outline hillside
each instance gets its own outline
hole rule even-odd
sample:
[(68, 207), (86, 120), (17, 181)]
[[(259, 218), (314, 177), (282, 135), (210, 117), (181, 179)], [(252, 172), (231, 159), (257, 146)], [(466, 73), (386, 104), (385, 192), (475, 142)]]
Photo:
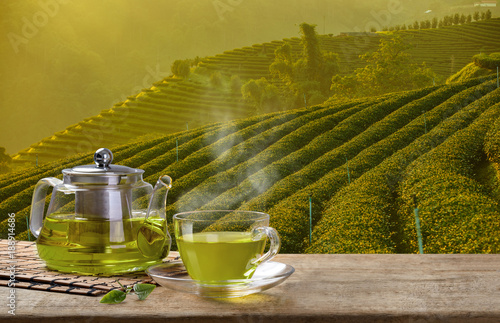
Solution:
[[(98, 115), (102, 109), (106, 109), (169, 75), (173, 60), (215, 55), (227, 50), (297, 35), (297, 23), (305, 22), (318, 24), (318, 32), (335, 35), (343, 31), (351, 31), (373, 19), (372, 13), (387, 10), (388, 0), (359, 0), (348, 3), (325, 0), (255, 0), (250, 1), (236, 0), (92, 0), (78, 1), (56, 0), (1, 0), (0, 40), (1, 66), (0, 110), (5, 112), (0, 121), (0, 145), (12, 155), (34, 143), (86, 118)], [(414, 19), (430, 19), (432, 14), (439, 18), (452, 12), (465, 12), (474, 8), (455, 8), (456, 0), (448, 0), (437, 3), (433, 0), (404, 3), (401, 12), (391, 17), (391, 24), (408, 23)], [(433, 10), (431, 15), (423, 13), (429, 9)], [(498, 16), (500, 12), (493, 9), (493, 15)], [(33, 23), (33, 17), (41, 19)]]
[(474, 78), (491, 74), (498, 74), (498, 68), (500, 65), (500, 53), (490, 53), (489, 55), (482, 53), (473, 56), (473, 62), (468, 64), (458, 72), (447, 79), (445, 83), (460, 82), (465, 81)]
[[(269, 78), (269, 66), (274, 58), (274, 50), (286, 41), (292, 45), (294, 55), (298, 55), (303, 51), (298, 37), (226, 51), (221, 54), (201, 59), (196, 68), (204, 75), (193, 73), (191, 79), (186, 80), (170, 77), (155, 82), (152, 86), (133, 96), (129, 96), (127, 100), (116, 104), (110, 109), (103, 110), (99, 115), (86, 119), (63, 130), (17, 153), (13, 158), (15, 165), (27, 165), (42, 164), (77, 153), (88, 152), (103, 146), (122, 144), (142, 135), (154, 132), (163, 133), (173, 133), (212, 122), (216, 122), (245, 117), (253, 114), (254, 110), (249, 104), (243, 101), (240, 93), (231, 89), (228, 85), (230, 76), (237, 75), (242, 81), (264, 77)], [(323, 50), (339, 53), (342, 73), (348, 73), (364, 64), (359, 55), (377, 48), (380, 38), (395, 35), (404, 35), (415, 47), (410, 51), (417, 63), (424, 62), (437, 73), (442, 82), (470, 62), (472, 56), (481, 52), (488, 53), (500, 51), (500, 44), (497, 40), (500, 35), (500, 18), (496, 18), (464, 25), (450, 26), (437, 29), (384, 32), (369, 35), (347, 34), (337, 36), (325, 35), (320, 37), (321, 46)], [(216, 70), (226, 77), (226, 83), (218, 87), (211, 84), (207, 79)], [(279, 84), (277, 80), (272, 81)]]
[(490, 74), (496, 74), (496, 71), (495, 71), (478, 66), (473, 62), (467, 65), (459, 71), (453, 75), (449, 77), (446, 81), (446, 83), (460, 82), (465, 81), (469, 79), (487, 75)]
[[(492, 75), (463, 82), (344, 102), (329, 102), (317, 106), (278, 112), (222, 123), (216, 123), (168, 135), (161, 138), (112, 147), (116, 163), (144, 169), (146, 181), (154, 183), (160, 174), (169, 174), (173, 179), (173, 186), (168, 197), (167, 220), (176, 212), (195, 209), (248, 209), (264, 211), (271, 215), (271, 225), (277, 229), (282, 239), (282, 252), (347, 253), (371, 253), (418, 252), (413, 214), (414, 202), (419, 207), (425, 252), (489, 253), (498, 252), (500, 245), (499, 207), (494, 191), (498, 188), (497, 173), (493, 168), (500, 155), (493, 149), (488, 150), (492, 163), (486, 159), (485, 146), (495, 147), (493, 139), (500, 137), (489, 129), (498, 129), (500, 113), (500, 91)], [(0, 237), (6, 238), (9, 213), (15, 213), (17, 238), (27, 239), (26, 222), (34, 186), (41, 177), (60, 176), (61, 169), (91, 162), (92, 154), (80, 154), (0, 178)], [(487, 181), (483, 175), (486, 169), (493, 175)], [(312, 228), (308, 227), (311, 204)], [(310, 229), (312, 233), (312, 244), (308, 242)]]

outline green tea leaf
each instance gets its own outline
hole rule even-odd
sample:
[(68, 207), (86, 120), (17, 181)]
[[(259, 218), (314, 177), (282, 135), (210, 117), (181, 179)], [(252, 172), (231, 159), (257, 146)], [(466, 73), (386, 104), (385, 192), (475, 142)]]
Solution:
[(156, 287), (156, 285), (143, 283), (136, 283), (133, 288), (135, 293), (138, 296), (139, 300), (145, 300), (149, 295)]
[(115, 304), (117, 304), (122, 302), (125, 300), (127, 293), (123, 291), (119, 290), (112, 290), (106, 294), (100, 301), (100, 303)]

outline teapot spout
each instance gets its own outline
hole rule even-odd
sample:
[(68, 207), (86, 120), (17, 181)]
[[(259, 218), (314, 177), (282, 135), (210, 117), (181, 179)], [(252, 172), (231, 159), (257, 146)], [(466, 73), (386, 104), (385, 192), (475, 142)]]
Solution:
[(166, 217), (166, 203), (168, 192), (171, 187), (172, 179), (166, 175), (161, 175), (154, 187), (152, 195), (149, 201), (149, 205), (144, 223), (139, 229), (137, 239), (138, 249), (147, 257), (155, 257), (162, 259), (168, 255), (171, 244), (171, 237), (168, 231)]
[(148, 208), (146, 216), (147, 218), (152, 217), (156, 217), (165, 218), (165, 214), (166, 204), (168, 192), (171, 187), (172, 179), (167, 175), (161, 175), (157, 181), (154, 187), (152, 195), (150, 199)]

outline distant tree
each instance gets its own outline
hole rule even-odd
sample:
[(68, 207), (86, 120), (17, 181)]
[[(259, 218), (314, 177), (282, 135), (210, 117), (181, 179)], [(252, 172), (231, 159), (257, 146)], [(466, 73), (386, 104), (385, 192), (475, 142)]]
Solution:
[(251, 79), (241, 87), (241, 91), (243, 98), (253, 103), (257, 113), (265, 113), (275, 111), (279, 111), (282, 106), (282, 102), (280, 101), (280, 97), (278, 88), (272, 84), (265, 78), (262, 78), (257, 80)]
[(491, 19), (492, 15), (491, 11), (489, 10), (491, 9), (488, 9), (485, 14), (485, 19)]
[(10, 170), (10, 165), (12, 161), (12, 159), (9, 155), (5, 153), (6, 149), (4, 147), (0, 147), (0, 173), (8, 173), (11, 169)]
[(327, 94), (330, 88), (330, 81), (332, 77), (340, 72), (340, 62), (339, 55), (333, 52), (322, 52), (322, 56), (321, 71), (317, 81), (321, 82), (320, 83), (319, 89), (322, 93)]
[(460, 24), (464, 24), (466, 23), (466, 19), (467, 19), (465, 15), (463, 14), (461, 14), (460, 19)]
[(319, 91), (314, 90), (309, 92), (308, 91), (307, 100), (307, 104), (308, 106), (317, 105), (322, 103), (327, 99), (328, 99), (323, 93)]
[(453, 23), (454, 25), (458, 25), (460, 22), (460, 16), (457, 12), (453, 17)]
[(449, 18), (448, 25), (451, 26), (454, 24), (453, 20), (454, 22), (454, 17), (453, 15), (449, 15)]
[(286, 42), (275, 50), (275, 57), (274, 61), (270, 66), (270, 72), (272, 75), (276, 75), (283, 81), (288, 85), (292, 84), (294, 80), (294, 71), (293, 66), (292, 51), (291, 46), (288, 42)]
[(480, 19), (480, 13), (477, 11), (473, 13), (473, 17), (474, 21), (479, 21)]
[(401, 26), (401, 30), (407, 30), (407, 28), (406, 24), (404, 24)]
[(435, 16), (432, 20), (431, 28), (437, 28), (438, 26), (438, 20)]
[(450, 27), (452, 25), (454, 25), (454, 17), (456, 17), (452, 14), (450, 15), (449, 16), (449, 23)]
[(360, 84), (356, 74), (350, 74), (345, 76), (337, 75), (333, 75), (332, 80), (331, 90), (333, 91), (333, 97), (338, 98), (346, 98), (350, 99), (355, 98), (361, 96), (360, 92), (358, 88), (363, 85)]
[(378, 30), (374, 27), (371, 27), (370, 30), (370, 32), (375, 32)]
[(202, 59), (198, 56), (195, 57), (195, 58), (191, 60), (191, 67), (195, 67), (198, 66), (198, 65), (201, 61)]
[(471, 23), (472, 21), (472, 16), (470, 13), (468, 16), (467, 14), (466, 23)]
[(483, 12), (481, 14), (481, 20), (485, 20), (486, 18), (486, 14), (487, 13)]
[(396, 25), (395, 27), (394, 25), (394, 30), (398, 31), (401, 30), (401, 26), (400, 25)]
[(314, 80), (319, 73), (321, 66), (321, 53), (319, 45), (319, 41), (317, 37), (317, 34), (315, 29), (316, 25), (306, 24), (308, 23), (303, 23), (299, 25), (300, 29), (300, 32), (302, 36), (302, 43), (304, 47), (304, 55), (306, 66), (306, 74), (308, 80)]
[(389, 26), (389, 31), (394, 31), (395, 29), (394, 25), (393, 27), (392, 25), (390, 28)]
[(359, 93), (358, 88), (360, 85), (356, 75), (352, 74), (343, 76), (337, 75), (332, 76), (332, 83), (331, 87), (332, 93), (331, 99), (352, 99), (357, 98), (363, 96)]
[[(280, 68), (285, 71), (285, 79), (297, 84), (303, 82), (312, 82), (319, 85), (316, 89), (326, 94), (329, 90), (331, 77), (339, 71), (339, 60), (338, 55), (332, 52), (325, 52), (320, 50), (319, 43), (315, 29), (315, 25), (311, 25), (304, 23), (300, 25), (302, 37), (302, 43), (304, 48), (302, 57), (293, 63), (292, 71), (290, 72), (291, 59), (291, 49), (287, 48), (283, 48), (279, 56), (284, 63)], [(288, 76), (291, 73), (292, 77)], [(300, 88), (300, 86), (294, 88)]]
[(417, 22), (416, 20), (413, 24), (413, 29), (418, 30), (420, 25), (419, 24), (418, 20)]
[(443, 26), (448, 26), (451, 24), (451, 20), (453, 20), (449, 18), (451, 17), (447, 15), (443, 17)]
[(438, 23), (438, 28), (442, 28), (444, 26), (443, 21), (441, 18)]
[(426, 22), (425, 21), (421, 21), (419, 25), (419, 28), (422, 29), (426, 29)]
[(175, 60), (172, 65), (171, 67), (171, 71), (174, 76), (181, 78), (186, 78), (189, 76), (190, 70), (190, 66), (191, 64), (189, 60)]
[(331, 52), (321, 52), (321, 57), (320, 70), (314, 79), (309, 79), (307, 76), (307, 66), (306, 59), (303, 57), (293, 63), (294, 77), (294, 82), (290, 85), (291, 94), (284, 94), (283, 97), (288, 97), (292, 96), (295, 98), (292, 101), (295, 106), (301, 106), (304, 94), (308, 97), (310, 92), (318, 91), (327, 95), (330, 91), (330, 84), (332, 76), (338, 74), (340, 69), (339, 64), (339, 58), (338, 54)]
[(260, 85), (257, 81), (258, 80), (251, 79), (241, 87), (242, 96), (246, 99), (252, 101), (256, 104), (260, 104), (262, 95), (262, 89)]
[(223, 75), (219, 72), (221, 71), (215, 71), (211, 73), (210, 78), (210, 82), (212, 85), (213, 86), (217, 88), (217, 87), (221, 87), (223, 83), (222, 76)]
[(267, 47), (264, 43), (262, 46), (262, 51), (260, 52), (264, 55), (268, 54), (267, 53)]
[(237, 75), (232, 75), (230, 81), (230, 85), (231, 91), (237, 93), (241, 92), (242, 83), (241, 78)]
[(332, 78), (332, 90), (336, 97), (378, 95), (389, 92), (407, 90), (418, 88), (432, 84), (432, 80), (435, 75), (425, 64), (420, 65), (413, 63), (410, 54), (406, 51), (411, 48), (410, 44), (400, 37), (392, 37), (394, 38), (381, 40), (379, 48), (374, 52), (368, 53), (360, 56), (367, 63), (365, 67), (357, 69), (354, 74), (342, 77), (337, 75)]
[[(310, 98), (314, 92), (316, 99), (320, 98), (319, 92), (323, 98), (329, 96), (331, 80), (332, 76), (338, 73), (340, 69), (339, 62), (339, 57), (336, 53), (321, 51), (314, 26), (304, 23), (300, 25), (302, 37), (303, 52), (301, 56), (297, 58), (292, 56), (292, 52), (291, 45), (286, 42), (275, 50), (275, 58), (269, 68), (270, 73), (273, 77), (277, 77), (286, 84), (286, 87), (282, 87), (279, 91), (281, 102), (294, 106), (303, 106), (303, 97)], [(255, 85), (251, 83), (247, 85), (247, 93), (253, 93), (250, 91)]]

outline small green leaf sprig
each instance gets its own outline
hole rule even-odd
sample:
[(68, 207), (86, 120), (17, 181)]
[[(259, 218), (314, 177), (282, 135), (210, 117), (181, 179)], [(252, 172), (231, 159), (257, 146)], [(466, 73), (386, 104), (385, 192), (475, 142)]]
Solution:
[(156, 285), (144, 283), (137, 283), (132, 286), (124, 286), (118, 281), (117, 281), (123, 290), (112, 290), (105, 295), (100, 301), (100, 303), (113, 304), (118, 304), (122, 302), (126, 299), (127, 295), (131, 293), (136, 294), (140, 300), (145, 300), (149, 295), (156, 287)]

